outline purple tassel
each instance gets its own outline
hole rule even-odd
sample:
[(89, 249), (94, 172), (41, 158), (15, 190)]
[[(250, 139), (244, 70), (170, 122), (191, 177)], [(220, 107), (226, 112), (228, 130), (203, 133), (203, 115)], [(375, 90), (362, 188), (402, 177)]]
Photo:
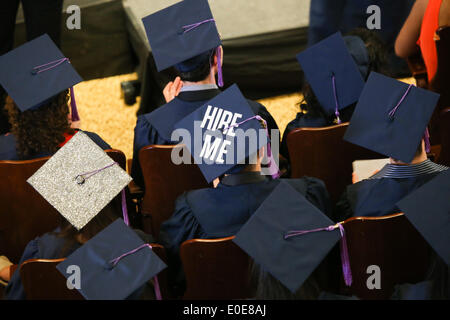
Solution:
[(218, 72), (218, 85), (219, 87), (223, 87), (223, 77), (222, 72), (221, 59), (222, 61), (220, 46), (216, 49), (217, 58)]
[(124, 188), (121, 193), (122, 199), (122, 206), (123, 218), (126, 225), (129, 226), (129, 219), (127, 209), (126, 197), (125, 188)]
[(315, 232), (326, 231), (332, 231), (339, 227), (341, 236), (340, 245), (340, 249), (342, 268), (344, 280), (347, 286), (351, 286), (352, 282), (352, 274), (350, 265), (349, 256), (345, 232), (344, 228), (341, 223), (323, 228), (319, 228), (310, 230), (304, 230), (298, 231), (296, 230), (292, 231), (288, 231), (284, 236), (285, 240), (291, 237), (302, 235)]
[[(112, 267), (115, 267), (119, 261), (123, 258), (127, 256), (135, 253), (143, 248), (148, 247), (151, 251), (153, 247), (149, 244), (144, 244), (140, 246), (128, 252), (127, 252), (116, 258), (111, 260), (110, 262), (112, 265)], [(158, 300), (162, 300), (162, 297), (158, 279), (156, 275), (154, 278), (154, 288), (157, 301)]]
[(343, 123), (342, 122), (340, 118), (339, 107), (339, 105), (337, 97), (337, 93), (335, 81), (335, 76), (336, 75), (332, 74), (332, 80), (333, 90), (335, 102), (335, 113), (338, 125), (339, 124)]
[(71, 103), (70, 101), (71, 109), (71, 118), (72, 122), (75, 122), (80, 120), (80, 119), (77, 108), (74, 92), (74, 88), (72, 86), (70, 89)]
[(428, 127), (427, 127), (425, 131), (424, 136), (425, 147), (426, 153), (430, 153), (431, 149), (430, 141), (430, 137)]

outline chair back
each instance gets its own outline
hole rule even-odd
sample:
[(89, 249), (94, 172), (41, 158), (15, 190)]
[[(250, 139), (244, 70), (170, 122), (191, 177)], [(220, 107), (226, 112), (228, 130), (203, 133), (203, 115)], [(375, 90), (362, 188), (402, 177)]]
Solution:
[(5, 255), (14, 263), (18, 263), (25, 247), (29, 241), (38, 236), (53, 230), (57, 227), (59, 220), (59, 214), (27, 181), (50, 157), (45, 157), (37, 159), (20, 161), (0, 161), (0, 196), (0, 204), (1, 202), (0, 214), (0, 252)]
[(184, 146), (180, 145), (173, 146), (151, 145), (142, 148), (139, 153), (139, 160), (144, 178), (145, 190), (144, 196), (141, 205), (141, 213), (143, 216), (143, 225), (144, 231), (150, 233), (157, 239), (159, 234), (160, 226), (163, 222), (170, 218), (173, 213), (176, 198), (185, 192), (195, 189), (206, 188), (210, 186), (206, 181), (197, 165), (189, 164), (181, 164), (177, 165), (172, 162), (171, 156), (173, 152), (182, 156), (184, 152), (188, 152)]
[(384, 158), (386, 157), (369, 150), (342, 140), (349, 123), (344, 123), (338, 125), (320, 128), (299, 128), (292, 131), (288, 134), (287, 141), (291, 165), (291, 178), (300, 178), (304, 176), (309, 176), (318, 178), (324, 181), (331, 198), (335, 203), (348, 185), (352, 184), (353, 161), (358, 160)]
[(250, 257), (235, 244), (231, 241), (235, 236), (217, 239), (195, 239), (186, 241), (181, 245), (180, 254), (186, 278), (186, 290), (183, 299), (242, 299), (251, 298), (253, 293), (251, 289), (250, 274)]
[[(343, 224), (346, 235), (351, 269), (353, 278), (353, 283), (349, 289), (342, 284), (344, 293), (354, 294), (362, 299), (389, 299), (393, 293), (395, 284), (410, 283), (416, 283), (424, 280), (430, 263), (432, 250), (420, 234), (402, 213), (379, 217), (355, 217), (347, 219)], [(380, 289), (368, 287), (368, 282), (376, 284), (368, 278), (376, 273), (369, 266), (378, 266), (380, 273)]]
[(84, 300), (83, 296), (75, 289), (69, 289), (66, 284), (67, 280), (56, 268), (57, 265), (66, 259), (53, 259), (49, 260), (45, 259), (33, 259), (25, 261), (20, 267), (20, 273), (27, 300)]
[[(36, 159), (20, 161), (0, 161), (0, 175), (2, 178), (0, 181), (0, 222), (0, 252), (5, 255), (14, 263), (18, 263), (25, 247), (32, 239), (43, 234), (54, 230), (58, 225), (60, 216), (56, 209), (47, 202), (27, 181), (50, 157), (44, 157)], [(106, 150), (107, 154), (113, 158), (125, 170), (126, 159), (124, 153), (118, 150)], [(121, 201), (120, 195), (118, 195), (115, 201)]]

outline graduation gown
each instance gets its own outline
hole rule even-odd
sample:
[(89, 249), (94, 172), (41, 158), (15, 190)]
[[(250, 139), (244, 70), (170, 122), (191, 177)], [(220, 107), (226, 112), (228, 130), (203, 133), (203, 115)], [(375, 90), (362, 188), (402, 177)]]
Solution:
[[(172, 217), (161, 225), (159, 241), (166, 249), (169, 264), (169, 277), (173, 282), (177, 294), (182, 294), (184, 290), (184, 276), (179, 255), (180, 246), (184, 241), (192, 239), (209, 239), (227, 237), (236, 234), (280, 182), (280, 180), (273, 180), (261, 175), (256, 171), (225, 176), (217, 187), (190, 191), (182, 195), (176, 200), (175, 209)], [(318, 179), (306, 177), (299, 179), (285, 180), (314, 205), (327, 215), (331, 214), (329, 199), (324, 183)]]
[(420, 164), (403, 166), (387, 165), (378, 173), (370, 178), (348, 186), (341, 197), (336, 206), (335, 213), (335, 221), (341, 221), (351, 217), (364, 216), (378, 217), (400, 212), (396, 205), (400, 200), (432, 179), (442, 171), (449, 168), (435, 164), (428, 159)]
[[(66, 240), (56, 235), (59, 230), (58, 228), (52, 233), (47, 233), (30, 241), (26, 246), (18, 265), (20, 266), (22, 263), (30, 259), (57, 259), (64, 258), (68, 256), (81, 246), (78, 242), (72, 242), (66, 245)], [(5, 290), (5, 295), (4, 299), (9, 300), (22, 300), (26, 299), (25, 293), (21, 279), (19, 269), (17, 269), (12, 276)], [(127, 299), (132, 300), (147, 297), (154, 297), (153, 288), (148, 288), (146, 284), (131, 294)], [(153, 242), (153, 238), (139, 230), (135, 230), (135, 231), (141, 239), (147, 243)]]
[[(43, 151), (30, 157), (26, 159), (20, 158), (16, 150), (16, 137), (12, 134), (4, 135), (0, 136), (0, 160), (29, 160), (49, 156), (53, 154), (49, 152)], [(95, 133), (86, 131), (79, 130), (86, 134), (98, 145), (104, 150), (111, 149), (111, 146), (107, 143), (99, 136)]]
[[(133, 155), (131, 175), (137, 185), (144, 187), (144, 182), (141, 167), (139, 163), (139, 152), (141, 148), (150, 145), (174, 145), (180, 141), (172, 141), (171, 137), (175, 124), (213, 98), (222, 92), (218, 89), (205, 89), (207, 90), (188, 91), (180, 92), (177, 97), (165, 105), (150, 113), (139, 116), (136, 125), (134, 132)], [(247, 100), (254, 113), (259, 115), (267, 121), (268, 129), (278, 129), (276, 122), (264, 106), (251, 100)]]

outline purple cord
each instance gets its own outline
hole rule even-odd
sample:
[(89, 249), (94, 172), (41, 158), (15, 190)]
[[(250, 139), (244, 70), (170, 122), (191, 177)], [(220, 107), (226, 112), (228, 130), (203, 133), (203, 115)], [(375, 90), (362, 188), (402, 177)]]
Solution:
[(267, 144), (267, 155), (269, 158), (269, 172), (273, 179), (277, 179), (279, 178), (281, 174), (279, 169), (272, 155), (271, 148), (270, 137), (268, 129), (266, 120), (264, 120), (261, 116), (257, 115), (252, 117), (251, 117), (240, 122), (232, 125), (223, 129), (223, 132), (231, 128), (240, 126), (242, 124), (251, 120), (256, 119), (263, 122), (266, 132), (267, 136), (269, 140)]
[(350, 266), (348, 250), (344, 227), (339, 222), (338, 224), (329, 226), (328, 227), (320, 228), (309, 230), (301, 230), (288, 231), (284, 236), (285, 240), (291, 237), (317, 232), (324, 231), (332, 231), (339, 227), (341, 237), (340, 246), (342, 267), (345, 284), (350, 287), (352, 283), (352, 275)]
[[(127, 252), (116, 258), (111, 260), (110, 263), (112, 263), (112, 267), (115, 267), (121, 259), (127, 256), (135, 253), (143, 248), (148, 247), (151, 251), (153, 247), (149, 244), (144, 244), (140, 246), (128, 252)], [(162, 300), (162, 296), (161, 293), (159, 283), (157, 276), (155, 276), (154, 279), (154, 286), (156, 298), (158, 300)]]
[(339, 110), (339, 105), (337, 95), (337, 93), (335, 81), (335, 76), (333, 72), (332, 77), (332, 83), (334, 96), (335, 102), (335, 114), (337, 119), (337, 123), (340, 124), (341, 124), (341, 122)]
[[(219, 87), (223, 87), (223, 76), (221, 63), (222, 59), (221, 51), (220, 46), (216, 48), (217, 61), (218, 69), (218, 85)], [(183, 34), (193, 30), (202, 25), (205, 23), (211, 22), (215, 22), (215, 19), (211, 18), (211, 19), (204, 20), (199, 22), (183, 26), (184, 31)]]
[[(70, 62), (68, 58), (63, 58), (56, 60), (33, 68), (33, 74), (38, 74), (52, 69), (56, 67), (66, 61)], [(50, 67), (43, 69), (41, 68), (48, 66), (50, 65)]]
[(211, 19), (204, 20), (196, 23), (183, 26), (182, 28), (185, 29), (184, 32), (185, 33), (186, 33), (196, 28), (205, 23), (210, 22), (215, 22), (215, 19), (211, 18)]
[(73, 85), (70, 89), (71, 103), (70, 101), (71, 109), (71, 118), (72, 122), (79, 121), (80, 119), (77, 108), (74, 91)]
[[(102, 168), (89, 172), (84, 173), (77, 176), (75, 179), (78, 184), (81, 185), (85, 183), (85, 181), (94, 175), (108, 168), (118, 164), (117, 162), (113, 162), (113, 163)], [(124, 188), (121, 195), (122, 205), (123, 218), (126, 225), (129, 225), (129, 220), (128, 216), (126, 199), (125, 188)]]
[[(70, 60), (67, 58), (63, 58), (38, 66), (34, 67), (32, 72), (34, 76), (35, 75), (52, 69), (67, 61), (68, 62), (70, 63)], [(73, 86), (70, 89), (71, 103), (70, 101), (71, 107), (71, 119), (73, 122), (81, 120), (80, 119), (77, 109)], [(42, 69), (42, 68), (48, 66), (50, 67), (46, 68)]]
[(404, 100), (411, 89), (414, 85), (412, 84), (410, 84), (405, 92), (402, 97), (397, 104), (389, 113), (389, 116), (392, 120), (394, 117), (395, 113), (400, 105)]

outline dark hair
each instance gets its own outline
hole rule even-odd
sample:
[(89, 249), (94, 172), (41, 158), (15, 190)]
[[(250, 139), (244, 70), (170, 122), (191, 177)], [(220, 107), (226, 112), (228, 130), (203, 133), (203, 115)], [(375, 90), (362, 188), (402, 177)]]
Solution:
[(8, 96), (5, 107), (8, 113), (11, 131), (15, 136), (17, 140), (17, 152), (20, 158), (25, 159), (42, 152), (55, 153), (58, 149), (60, 144), (65, 141), (64, 133), (72, 134), (74, 132), (70, 127), (68, 120), (69, 111), (68, 102), (68, 90), (64, 90), (45, 104), (36, 109), (29, 110), (21, 112), (12, 99)]
[(368, 55), (369, 61), (369, 65), (367, 74), (365, 79), (366, 81), (371, 71), (374, 71), (379, 73), (386, 74), (387, 72), (388, 56), (387, 52), (388, 52), (387, 48), (384, 42), (379, 35), (379, 34), (374, 31), (363, 28), (356, 28), (349, 32), (346, 36), (356, 36), (360, 38), (364, 43), (366, 47)]
[(278, 280), (269, 273), (263, 269), (260, 265), (253, 263), (251, 267), (251, 276), (252, 286), (256, 288), (255, 299), (260, 300), (313, 300), (318, 299), (320, 292), (319, 286), (312, 274), (294, 294), (288, 289)]
[[(212, 51), (212, 52), (208, 59), (201, 63), (198, 67), (191, 71), (187, 72), (182, 72), (177, 70), (182, 81), (194, 82), (198, 82), (206, 79), (210, 73), (212, 64), (213, 64), (215, 54), (213, 53), (216, 51)], [(198, 58), (199, 57), (195, 57), (190, 59), (183, 62), (189, 64), (189, 62)]]
[[(367, 50), (369, 63), (367, 75), (365, 81), (372, 70), (373, 71), (385, 74), (386, 72), (387, 58), (387, 50), (383, 41), (376, 32), (362, 28), (356, 28), (346, 35), (349, 36), (358, 36), (364, 43)], [(303, 99), (300, 103), (300, 110), (314, 117), (326, 118), (328, 123), (333, 123), (335, 116), (326, 114), (322, 108), (309, 83), (305, 81), (302, 88)], [(340, 111), (340, 117), (344, 122), (349, 121), (353, 113), (356, 103), (355, 103)]]
[(53, 233), (57, 237), (65, 239), (65, 243), (61, 250), (60, 255), (63, 257), (70, 253), (77, 244), (81, 245), (93, 237), (117, 219), (121, 215), (117, 199), (114, 199), (104, 208), (90, 221), (85, 225), (82, 229), (78, 230), (67, 221), (64, 217), (60, 216), (60, 224), (59, 222), (60, 231)]

